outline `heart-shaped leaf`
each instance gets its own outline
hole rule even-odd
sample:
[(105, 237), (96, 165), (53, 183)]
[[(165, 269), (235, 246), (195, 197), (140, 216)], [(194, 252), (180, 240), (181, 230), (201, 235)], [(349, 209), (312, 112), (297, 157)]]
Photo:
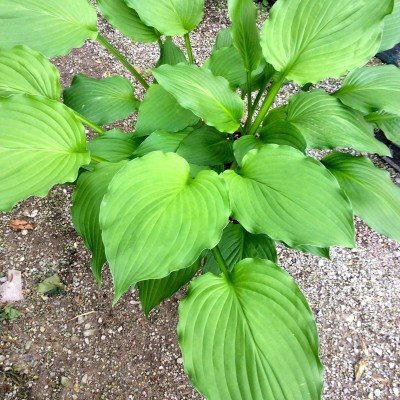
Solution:
[(76, 119), (72, 111), (62, 104), (42, 97), (23, 95), (17, 95), (0, 99), (0, 210), (8, 211), (15, 203), (31, 196), (45, 196), (53, 185), (68, 182), (72, 182), (76, 179), (80, 167), (90, 163), (90, 156), (86, 149), (86, 145), (84, 128)]
[(317, 400), (321, 398), (322, 388), (322, 368), (318, 355), (318, 336), (315, 321), (306, 300), (297, 285), (287, 273), (270, 261), (255, 259), (247, 259), (239, 262), (234, 268), (229, 281), (226, 277), (207, 274), (195, 280), (189, 287), (188, 297), (180, 303), (178, 331), (180, 346), (182, 350), (185, 369), (194, 386), (209, 400), (229, 400), (250, 399), (255, 400), (278, 399)]
[(48, 61), (48, 59), (38, 52), (32, 50), (25, 46), (16, 46), (9, 50), (0, 50), (0, 96), (5, 97), (15, 94), (27, 94), (43, 96), (55, 100), (59, 100), (61, 93), (60, 75), (55, 66)]
[(223, 175), (228, 185), (229, 194), (234, 218), (238, 220), (248, 232), (256, 234), (263, 233), (276, 240), (281, 240), (289, 244), (305, 244), (320, 247), (327, 247), (334, 245), (354, 247), (354, 230), (352, 210), (349, 201), (334, 178), (320, 163), (297, 150), (288, 146), (265, 145), (259, 150), (253, 150), (246, 155), (242, 162), (241, 167), (237, 172), (230, 170), (225, 171)]
[(153, 152), (141, 158), (132, 160), (114, 177), (104, 198), (100, 214), (100, 221), (106, 253), (113, 277), (116, 302), (124, 292), (139, 281), (164, 278), (172, 272), (191, 266), (203, 250), (213, 248), (219, 241), (230, 214), (228, 197), (223, 180), (214, 171), (200, 171), (194, 179), (190, 179), (190, 165), (181, 157), (173, 153)]
[(96, 39), (98, 34), (97, 29), (97, 16), (94, 7), (85, 0), (70, 0), (66, 1), (50, 0), (0, 0), (0, 48), (10, 48), (16, 45), (23, 44), (50, 57), (66, 55), (71, 49), (81, 47), (87, 39)]

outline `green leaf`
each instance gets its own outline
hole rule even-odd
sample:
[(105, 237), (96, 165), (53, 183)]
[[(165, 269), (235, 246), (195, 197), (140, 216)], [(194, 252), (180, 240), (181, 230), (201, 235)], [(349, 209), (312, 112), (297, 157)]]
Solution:
[(179, 341), (183, 356), (184, 366), (192, 383), (208, 400), (256, 400), (277, 399), (316, 400), (321, 398), (323, 382), (322, 368), (318, 355), (319, 346), (317, 328), (311, 311), (301, 291), (289, 275), (285, 271), (269, 261), (254, 259), (246, 259), (236, 265), (229, 281), (224, 277), (207, 274), (195, 280), (189, 287), (188, 297), (180, 303), (178, 329)]
[(93, 171), (89, 171), (82, 174), (80, 176), (73, 194), (73, 205), (71, 209), (72, 220), (75, 228), (78, 233), (83, 239), (87, 247), (92, 253), (91, 268), (97, 282), (100, 284), (102, 280), (102, 268), (106, 260), (99, 221), (100, 205), (107, 190), (110, 182), (118, 171), (127, 163), (123, 161), (118, 163), (101, 163), (96, 165)]
[(289, 244), (305, 244), (320, 247), (327, 247), (334, 245), (349, 247), (354, 247), (354, 230), (352, 210), (348, 200), (332, 175), (317, 161), (288, 146), (265, 145), (259, 150), (253, 150), (246, 155), (238, 172), (231, 170), (225, 171), (223, 175), (228, 185), (230, 200), (234, 218), (239, 221), (248, 232), (256, 234), (266, 234), (273, 239), (283, 241)]
[(348, 154), (337, 153), (333, 153), (322, 160), (325, 166), (333, 173), (352, 203), (355, 214), (363, 220), (377, 232), (395, 240), (400, 241), (400, 188), (393, 183), (388, 172), (375, 167), (369, 159), (362, 157), (355, 157)]
[(200, 22), (203, 16), (204, 10), (204, 0), (125, 0), (128, 6), (136, 10), (142, 20), (148, 25), (154, 27), (163, 34), (169, 36), (181, 36), (193, 30)]
[(23, 93), (42, 96), (55, 100), (59, 100), (61, 93), (60, 75), (55, 66), (49, 62), (47, 58), (37, 52), (32, 50), (25, 46), (16, 46), (9, 50), (0, 50), (0, 96), (5, 97), (15, 94), (19, 94)]
[(144, 312), (148, 316), (152, 310), (158, 306), (162, 301), (172, 296), (192, 279), (200, 267), (198, 262), (195, 262), (191, 267), (182, 269), (174, 272), (162, 279), (142, 281), (138, 283), (140, 301)]
[(20, 317), (22, 314), (21, 312), (11, 306), (6, 306), (2, 309), (0, 309), (0, 321), (11, 321)]
[(79, 74), (75, 76), (70, 87), (64, 91), (64, 103), (90, 120), (97, 124), (102, 125), (126, 118), (138, 107), (139, 103), (134, 94), (134, 88), (129, 80), (121, 76), (114, 76), (99, 80)]
[(186, 65), (180, 64), (175, 66), (164, 65), (156, 69), (153, 69), (153, 74), (161, 86), (175, 97), (180, 105), (185, 108), (190, 110), (199, 117), (205, 120), (206, 124), (215, 127), (221, 132), (234, 133), (239, 126), (239, 122), (244, 112), (244, 106), (242, 101), (238, 95), (230, 90), (228, 81), (221, 77), (216, 77), (209, 70), (190, 65)]
[(310, 92), (300, 92), (291, 98), (287, 107), (282, 110), (276, 112), (277, 114), (272, 113), (271, 117), (267, 117), (266, 122), (272, 121), (284, 115), (282, 111), (286, 112), (286, 121), (297, 127), (306, 140), (309, 148), (327, 149), (352, 147), (357, 150), (384, 155), (390, 155), (389, 149), (382, 143), (375, 139), (374, 134), (373, 127), (365, 121), (362, 115), (358, 112), (350, 109), (345, 106), (339, 101), (322, 90), (317, 90)]
[(87, 39), (95, 40), (97, 36), (97, 17), (95, 9), (85, 0), (52, 1), (46, 0), (0, 0), (0, 48), (10, 48), (16, 45), (24, 44), (35, 50), (39, 51), (49, 57), (66, 55), (71, 49), (81, 47)]
[(53, 293), (59, 290), (65, 290), (65, 285), (62, 283), (58, 274), (54, 274), (54, 275), (47, 278), (42, 281), (37, 287), (37, 292), (41, 294), (44, 294)]
[(385, 17), (384, 22), (384, 28), (383, 33), (382, 40), (379, 51), (384, 51), (393, 48), (396, 44), (400, 42), (400, 31), (399, 27), (400, 15), (400, 0), (394, 0), (394, 8), (393, 13)]
[(106, 253), (113, 277), (115, 290), (115, 302), (133, 285), (140, 281), (163, 278), (173, 272), (187, 267), (193, 264), (203, 250), (213, 248), (218, 243), (230, 213), (227, 192), (222, 178), (212, 171), (200, 171), (194, 180), (189, 177), (190, 169), (189, 164), (182, 158), (173, 153), (152, 152), (144, 157), (132, 160), (114, 177), (104, 198), (100, 213), (100, 221)]
[(260, 42), (260, 36), (257, 24), (257, 10), (252, 0), (228, 0), (228, 5), (229, 13), (232, 24), (230, 29), (234, 44), (239, 51), (245, 67), (246, 71), (250, 72), (256, 70), (260, 63), (262, 56), (262, 52)]
[(114, 129), (105, 133), (107, 134), (100, 136), (95, 136), (87, 145), (88, 150), (90, 151), (91, 155), (102, 159), (109, 162), (115, 163), (130, 158), (141, 143), (143, 138), (138, 138), (132, 134), (128, 134), (120, 130)]
[(182, 130), (189, 126), (195, 125), (200, 119), (190, 111), (181, 107), (175, 98), (159, 85), (153, 84), (150, 87), (144, 99), (139, 108), (138, 117), (136, 127), (136, 134), (139, 136), (149, 135), (158, 130), (164, 130), (170, 132), (177, 132)]
[(177, 151), (181, 143), (189, 133), (189, 131), (187, 131), (172, 133), (164, 131), (155, 131), (147, 138), (141, 143), (134, 153), (134, 156), (139, 157), (143, 156), (154, 151), (173, 152)]
[[(224, 230), (221, 240), (218, 246), (227, 264), (230, 272), (232, 271), (235, 265), (240, 261), (246, 258), (259, 258), (277, 262), (277, 255), (274, 241), (265, 235), (254, 235), (248, 232), (239, 224), (234, 224), (230, 223)], [(211, 272), (219, 276), (221, 272), (215, 259), (212, 253), (208, 252), (205, 259), (205, 263), (203, 268), (204, 272)]]
[(76, 178), (80, 167), (90, 163), (90, 156), (86, 149), (85, 134), (83, 126), (77, 121), (73, 113), (62, 104), (45, 98), (25, 95), (16, 95), (6, 98), (0, 98), (0, 210), (7, 211), (11, 209), (15, 203), (31, 196), (45, 196), (53, 185), (68, 182), (73, 182)]
[(175, 65), (181, 63), (187, 63), (186, 57), (180, 48), (175, 44), (169, 35), (162, 44), (160, 48), (160, 58), (156, 66), (158, 66), (166, 64), (171, 65)]
[(400, 145), (400, 116), (388, 113), (384, 111), (377, 111), (370, 114), (365, 117), (366, 121), (374, 123), (383, 131), (388, 139), (397, 144)]
[(213, 47), (213, 52), (214, 52), (223, 48), (229, 47), (233, 46), (233, 40), (230, 28), (225, 28), (221, 30), (218, 32), (215, 43)]
[(297, 0), (283, 1), (277, 2), (271, 10), (269, 19), (264, 24), (261, 43), (266, 60), (289, 79), (303, 85), (309, 82), (314, 83), (328, 77), (338, 78), (347, 71), (364, 65), (378, 51), (382, 36), (383, 18), (392, 12), (393, 0), (336, 0)]
[(400, 69), (392, 65), (369, 67), (361, 68), (351, 72), (346, 78), (341, 88), (335, 94), (343, 103), (351, 107), (366, 113), (382, 110), (393, 114), (400, 115)]
[(229, 83), (232, 88), (236, 88), (246, 83), (247, 76), (244, 67), (242, 59), (239, 52), (235, 47), (231, 46), (232, 47), (227, 47), (214, 51), (211, 55), (209, 60), (203, 65), (211, 71), (213, 75), (222, 77), (226, 79)]
[(226, 164), (233, 161), (234, 157), (232, 147), (232, 141), (227, 139), (226, 135), (209, 126), (203, 126), (203, 127), (193, 131), (187, 135), (179, 145), (178, 149), (176, 150), (177, 154), (186, 159), (190, 163), (200, 165), (207, 165), (211, 166), (216, 165)]
[(123, 0), (97, 0), (97, 3), (104, 17), (109, 21), (112, 26), (118, 30), (124, 35), (134, 40), (134, 41), (147, 43), (157, 41), (159, 36), (155, 29), (144, 24), (135, 10), (127, 6), (126, 2)]

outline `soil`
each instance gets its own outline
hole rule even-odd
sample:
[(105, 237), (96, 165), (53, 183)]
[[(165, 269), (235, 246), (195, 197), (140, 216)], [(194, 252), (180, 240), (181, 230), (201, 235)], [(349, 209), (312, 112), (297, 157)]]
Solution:
[[(177, 307), (184, 291), (163, 303), (147, 320), (141, 311), (136, 291), (132, 290), (113, 309), (111, 278), (106, 269), (103, 287), (96, 286), (89, 267), (90, 255), (73, 228), (69, 214), (72, 186), (64, 185), (53, 188), (46, 199), (32, 198), (23, 202), (7, 214), (0, 214), (0, 276), (10, 269), (22, 271), (25, 300), (14, 305), (23, 315), (12, 321), (0, 321), (0, 399), (37, 400), (126, 400), (131, 399), (178, 400), (203, 399), (192, 387), (184, 372), (176, 335)], [(330, 261), (279, 248), (280, 264), (288, 270), (304, 291), (316, 316), (321, 338), (321, 355), (325, 368), (325, 400), (398, 399), (400, 388), (400, 244), (379, 235), (357, 220), (357, 250), (333, 249)], [(130, 77), (119, 64), (96, 43), (91, 42), (55, 63), (61, 71), (63, 85), (68, 86), (73, 76), (79, 72), (98, 78), (117, 73)], [(208, 2), (206, 19), (192, 36), (195, 58), (201, 62), (210, 51), (217, 31), (228, 24), (227, 13), (221, 1)], [(113, 30), (101, 19), (101, 32), (143, 71), (157, 61), (158, 50), (156, 45), (134, 45)], [(36, 290), (37, 284), (57, 272), (66, 288), (50, 296), (39, 295)], [(23, 219), (33, 225), (33, 231), (15, 231), (10, 228), (11, 220)], [(285, 101), (288, 93), (299, 89), (294, 85), (287, 85), (278, 102)], [(334, 90), (338, 83), (329, 79), (321, 85), (328, 90)], [(127, 130), (132, 129), (134, 117), (117, 125)], [(382, 167), (388, 169), (395, 181), (400, 184), (400, 175), (374, 159)], [(361, 375), (356, 382), (355, 369)]]

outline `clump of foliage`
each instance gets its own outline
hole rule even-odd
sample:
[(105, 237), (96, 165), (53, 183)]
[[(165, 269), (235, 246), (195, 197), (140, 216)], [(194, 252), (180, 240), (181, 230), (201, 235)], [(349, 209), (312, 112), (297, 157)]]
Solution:
[[(7, 211), (27, 196), (45, 196), (53, 185), (76, 181), (72, 211), (74, 225), (93, 254), (92, 271), (100, 283), (104, 262), (108, 261), (115, 287), (115, 303), (130, 288), (137, 284), (146, 314), (192, 279), (186, 298), (180, 304), (178, 333), (186, 371), (195, 387), (210, 400), (245, 399), (320, 399), (322, 390), (322, 368), (318, 353), (318, 335), (313, 315), (303, 294), (287, 272), (277, 265), (276, 242), (301, 251), (328, 257), (330, 246), (355, 247), (354, 213), (381, 234), (400, 241), (400, 189), (394, 185), (387, 173), (375, 167), (367, 157), (338, 151), (350, 147), (360, 153), (390, 154), (388, 148), (374, 138), (374, 127), (380, 127), (392, 141), (400, 143), (400, 74), (395, 66), (363, 67), (378, 50), (385, 50), (400, 40), (397, 23), (400, 7), (399, 0), (277, 0), (260, 33), (256, 24), (257, 12), (252, 0), (228, 0), (231, 27), (220, 32), (209, 58), (201, 67), (195, 63), (189, 36), (203, 18), (204, 0), (98, 0), (98, 7), (111, 25), (136, 42), (159, 42), (161, 59), (151, 70), (155, 81), (146, 80), (131, 63), (98, 32), (96, 10), (85, 0), (0, 0), (0, 208)], [(118, 75), (98, 80), (79, 74), (62, 94), (58, 72), (47, 57), (63, 56), (89, 39), (98, 41), (120, 61), (146, 91), (143, 101), (136, 99), (131, 81)], [(287, 80), (301, 85), (303, 90), (293, 96), (287, 105), (271, 109), (277, 95)], [(133, 133), (103, 127), (139, 110)], [(328, 77), (338, 78), (346, 75), (342, 87), (331, 95), (313, 85)], [(320, 161), (307, 155), (307, 149), (336, 149)], [(181, 35), (185, 40), (187, 57), (171, 38)], [(98, 134), (88, 141), (84, 126)]]

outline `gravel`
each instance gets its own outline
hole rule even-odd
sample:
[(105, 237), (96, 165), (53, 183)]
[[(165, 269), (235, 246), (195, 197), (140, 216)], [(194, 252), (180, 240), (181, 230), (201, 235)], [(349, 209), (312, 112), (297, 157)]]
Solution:
[[(202, 398), (192, 387), (184, 373), (175, 331), (177, 320), (177, 305), (184, 292), (167, 301), (147, 319), (142, 315), (136, 291), (132, 290), (113, 309), (111, 279), (107, 270), (102, 289), (96, 286), (89, 269), (90, 255), (73, 229), (69, 214), (72, 186), (56, 186), (46, 199), (31, 198), (17, 206), (8, 214), (0, 214), (0, 276), (10, 269), (20, 270), (23, 276), (25, 300), (15, 306), (23, 315), (14, 321), (0, 323), (0, 399), (122, 399), (188, 400)], [(279, 248), (280, 264), (288, 270), (304, 291), (316, 316), (321, 339), (321, 354), (325, 369), (325, 383), (324, 400), (398, 399), (400, 388), (400, 318), (400, 245), (374, 232), (356, 219), (358, 248), (353, 250), (333, 249), (331, 261)], [(74, 74), (80, 72), (98, 78), (117, 73), (130, 77), (97, 43), (91, 42), (54, 63), (61, 69), (63, 86), (69, 85)], [(199, 63), (208, 56), (218, 29), (228, 25), (227, 13), (221, 1), (208, 2), (205, 20), (193, 35), (194, 54)], [(143, 71), (158, 60), (158, 48), (154, 45), (133, 45), (101, 21), (101, 32)], [(57, 272), (67, 289), (52, 296), (41, 296), (34, 290), (38, 283)], [(13, 231), (9, 226), (12, 219), (26, 219), (35, 229), (25, 232)], [(287, 84), (276, 104), (285, 102), (289, 93), (298, 91), (297, 85)], [(337, 87), (338, 81), (326, 80), (321, 86), (330, 92)], [(134, 117), (116, 125), (126, 130), (133, 129)], [(400, 177), (378, 159), (373, 160), (386, 169), (399, 184)], [(143, 94), (138, 85), (137, 94), (141, 98)]]

